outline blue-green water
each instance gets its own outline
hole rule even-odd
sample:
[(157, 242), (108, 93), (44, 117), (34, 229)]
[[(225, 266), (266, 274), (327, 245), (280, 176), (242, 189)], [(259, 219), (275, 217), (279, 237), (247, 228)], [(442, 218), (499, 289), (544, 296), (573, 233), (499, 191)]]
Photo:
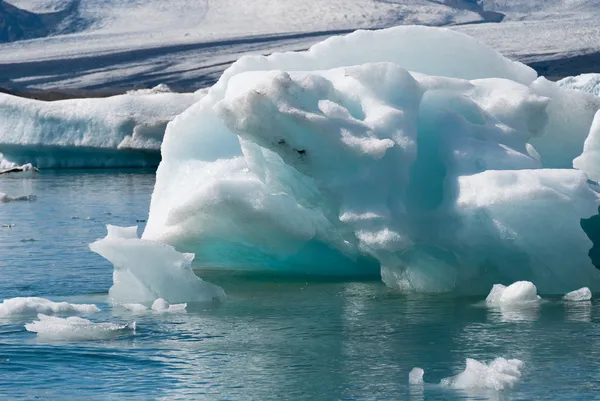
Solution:
[[(103, 311), (88, 317), (97, 322), (138, 322), (135, 335), (103, 341), (44, 341), (23, 327), (32, 317), (0, 319), (0, 399), (105, 399), (312, 400), (401, 400), (448, 399), (537, 400), (600, 400), (600, 304), (596, 302), (568, 305), (554, 298), (535, 309), (506, 311), (490, 310), (481, 305), (482, 298), (454, 298), (448, 295), (406, 296), (395, 293), (377, 281), (359, 282), (319, 281), (289, 279), (273, 276), (243, 276), (226, 273), (211, 273), (205, 278), (222, 286), (229, 296), (225, 303), (182, 314), (134, 314), (109, 306), (105, 295), (112, 282), (112, 265), (88, 250), (87, 243), (105, 235), (105, 224), (134, 225), (146, 219), (154, 178), (150, 172), (132, 171), (45, 172), (35, 179), (0, 179), (0, 191), (13, 196), (35, 193), (38, 201), (0, 204), (0, 298), (36, 296), (79, 303), (96, 303)], [(408, 385), (408, 373), (415, 365), (425, 369), (425, 381), (433, 383), (463, 370), (466, 358), (488, 361), (500, 356), (521, 359), (525, 364), (518, 387), (503, 391), (459, 391), (430, 386), (416, 388)]]

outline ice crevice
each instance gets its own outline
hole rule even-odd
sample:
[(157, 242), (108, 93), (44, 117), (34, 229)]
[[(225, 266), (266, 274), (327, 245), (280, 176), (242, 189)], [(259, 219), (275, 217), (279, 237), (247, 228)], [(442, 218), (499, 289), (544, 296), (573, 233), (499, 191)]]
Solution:
[[(580, 222), (598, 215), (600, 197), (593, 168), (600, 162), (593, 154), (594, 117), (600, 106), (600, 97), (564, 88), (536, 75), (530, 67), (509, 60), (470, 37), (447, 29), (407, 26), (374, 31), (359, 31), (324, 41), (303, 52), (242, 57), (228, 69), (206, 95), (168, 124), (161, 150), (162, 156), (145, 231), (135, 247), (165, 244), (184, 254), (195, 254), (194, 263), (205, 268), (277, 271), (281, 273), (349, 276), (380, 275), (386, 284), (401, 291), (485, 293), (498, 282), (532, 281), (543, 294), (562, 294), (574, 288), (600, 289), (600, 274), (589, 257), (594, 244)], [(111, 230), (104, 246), (91, 245), (122, 270), (126, 259), (115, 262), (114, 248), (125, 256), (124, 242), (134, 245), (134, 239), (110, 242)], [(162, 295), (149, 281), (140, 286), (150, 293), (144, 303), (161, 297), (170, 302), (188, 302)], [(590, 161), (572, 164), (587, 151)], [(180, 256), (180, 265), (191, 265), (191, 257)], [(138, 289), (139, 279), (130, 284)]]

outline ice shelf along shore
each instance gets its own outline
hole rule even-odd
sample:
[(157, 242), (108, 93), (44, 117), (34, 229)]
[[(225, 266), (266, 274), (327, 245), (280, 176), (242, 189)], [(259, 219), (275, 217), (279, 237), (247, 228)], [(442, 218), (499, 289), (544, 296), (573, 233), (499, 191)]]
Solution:
[[(592, 94), (566, 89), (539, 76), (529, 66), (509, 60), (469, 36), (441, 28), (406, 26), (376, 31), (361, 31), (325, 40), (306, 51), (242, 57), (228, 69), (206, 95), (167, 125), (148, 222), (142, 240), (166, 243), (181, 252), (194, 253), (197, 265), (208, 268), (263, 270), (291, 273), (351, 276), (379, 274), (387, 285), (401, 291), (487, 293), (494, 283), (534, 282), (541, 294), (561, 294), (586, 286), (592, 291), (600, 289), (600, 271), (596, 269), (599, 194), (595, 170), (600, 161), (594, 155), (595, 116), (600, 99)], [(574, 170), (572, 162), (585, 152), (590, 156)]]

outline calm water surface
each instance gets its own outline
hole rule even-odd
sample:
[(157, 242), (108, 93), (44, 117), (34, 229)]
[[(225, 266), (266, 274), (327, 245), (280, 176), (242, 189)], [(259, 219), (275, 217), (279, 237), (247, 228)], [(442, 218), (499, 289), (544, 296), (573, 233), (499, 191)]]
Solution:
[[(107, 304), (106, 293), (112, 282), (112, 265), (88, 250), (87, 244), (105, 235), (105, 224), (141, 225), (146, 218), (155, 176), (149, 171), (45, 172), (35, 179), (0, 179), (0, 191), (12, 196), (36, 194), (38, 201), (0, 204), (0, 298), (39, 296), (73, 302), (96, 303), (103, 311), (88, 317), (97, 322), (138, 322), (135, 336), (103, 341), (42, 341), (23, 327), (32, 317), (0, 319), (0, 399), (106, 399), (309, 400), (446, 400), (459, 399), (490, 400), (600, 400), (600, 304), (595, 302), (569, 306), (552, 299), (537, 309), (510, 311), (488, 310), (480, 304), (483, 298), (457, 299), (450, 296), (403, 296), (390, 291), (378, 282), (336, 282), (211, 273), (205, 278), (222, 286), (229, 295), (227, 302), (182, 314), (153, 314), (135, 315)], [(407, 375), (414, 366), (425, 368), (425, 381), (433, 383), (464, 370), (465, 357), (488, 361), (500, 356), (521, 359), (526, 363), (519, 387), (501, 392), (444, 390), (438, 387), (410, 388)]]

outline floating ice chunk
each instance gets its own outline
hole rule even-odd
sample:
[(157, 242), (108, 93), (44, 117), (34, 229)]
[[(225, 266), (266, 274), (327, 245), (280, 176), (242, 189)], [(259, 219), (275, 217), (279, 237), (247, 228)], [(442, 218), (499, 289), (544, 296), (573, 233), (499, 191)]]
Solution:
[(8, 196), (7, 194), (0, 192), (0, 202), (3, 203), (7, 203), (19, 201), (35, 201), (37, 200), (37, 196), (33, 195), (15, 196), (17, 197)]
[(585, 301), (590, 301), (592, 298), (592, 294), (589, 288), (585, 287), (568, 293), (564, 295), (563, 300), (568, 301), (574, 302)]
[(104, 323), (95, 323), (89, 320), (78, 317), (74, 317), (62, 318), (49, 316), (42, 314), (38, 314), (38, 320), (31, 323), (26, 324), (25, 327), (28, 331), (37, 333), (41, 337), (48, 339), (61, 340), (105, 340), (124, 336), (134, 334), (136, 329), (136, 322), (124, 324)]
[(146, 306), (138, 303), (128, 303), (126, 304), (120, 305), (125, 309), (132, 312), (137, 313), (142, 313), (147, 311), (148, 309)]
[(47, 314), (87, 314), (101, 311), (95, 304), (72, 304), (65, 302), (54, 302), (47, 299), (34, 297), (16, 297), (18, 298), (5, 299), (0, 305), (0, 317), (7, 317), (21, 315), (34, 315), (40, 313)]
[(495, 284), (486, 299), (486, 303), (489, 305), (506, 305), (528, 303), (538, 302), (541, 298), (537, 294), (537, 288), (533, 283), (526, 281), (520, 281), (514, 283), (507, 287), (501, 284)]
[(153, 303), (151, 309), (157, 312), (185, 312), (187, 306), (188, 305), (184, 303), (180, 304), (175, 304), (171, 305), (165, 300), (161, 298), (157, 298)]
[[(499, 391), (514, 387), (518, 382), (521, 376), (521, 369), (524, 364), (521, 360), (515, 359), (508, 360), (504, 358), (498, 357), (488, 364), (469, 358), (466, 359), (466, 367), (464, 371), (455, 376), (445, 378), (441, 380), (440, 386), (448, 388), (469, 390), (467, 389), (477, 389), (482, 390), (487, 389)], [(424, 384), (423, 380), (424, 370), (420, 368), (413, 368), (409, 374), (409, 384), (414, 385), (420, 385)]]
[(409, 384), (412, 385), (420, 385), (424, 384), (423, 378), (424, 374), (424, 370), (421, 368), (415, 367), (410, 371), (409, 376)]
[(110, 289), (109, 294), (113, 301), (123, 304), (131, 303), (154, 302), (158, 297), (172, 303), (193, 302), (209, 302), (215, 299), (221, 300), (225, 298), (225, 292), (218, 286), (205, 282), (195, 275), (191, 269), (191, 265), (194, 255), (187, 253), (179, 253), (173, 247), (157, 242), (137, 238), (137, 226), (125, 228), (107, 225), (108, 233), (106, 237), (90, 244), (90, 249), (110, 261), (114, 265), (113, 285)]
[(521, 376), (521, 369), (524, 363), (517, 359), (507, 359), (499, 357), (488, 364), (467, 357), (465, 370), (458, 375), (442, 379), (440, 386), (458, 389), (491, 389), (500, 391), (509, 388), (513, 388), (518, 382)]
[(40, 171), (30, 163), (19, 166), (14, 163), (8, 162), (3, 159), (0, 162), (0, 175), (4, 175), (8, 176), (12, 178), (29, 178), (35, 176)]

